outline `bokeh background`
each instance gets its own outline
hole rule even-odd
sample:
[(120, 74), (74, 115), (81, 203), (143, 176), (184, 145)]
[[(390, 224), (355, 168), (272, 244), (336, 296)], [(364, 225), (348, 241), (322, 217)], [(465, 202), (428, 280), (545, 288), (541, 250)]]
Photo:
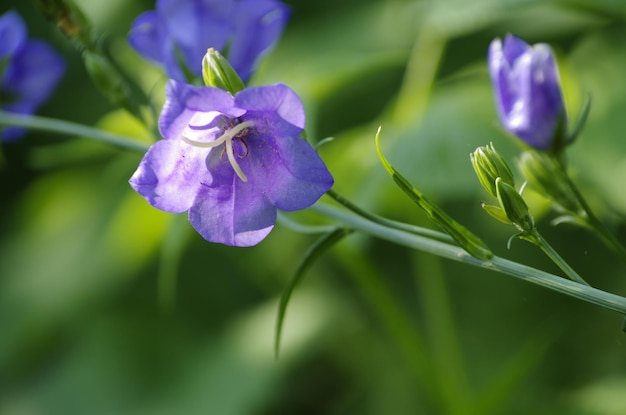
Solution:
[[(505, 276), (455, 263), (361, 235), (346, 238), (316, 262), (296, 290), (288, 307), (281, 356), (274, 360), (273, 342), (278, 300), (314, 238), (279, 224), (264, 242), (248, 250), (209, 244), (191, 230), (184, 215), (170, 215), (154, 210), (126, 184), (142, 155), (81, 139), (35, 132), (20, 141), (2, 147), (0, 172), (0, 414), (273, 414), (551, 414), (617, 415), (626, 413), (626, 335), (622, 330), (623, 316)], [(626, 3), (622, 0), (386, 0), (291, 0), (292, 16), (283, 38), (259, 69), (253, 84), (285, 82), (306, 102), (308, 135), (311, 139), (336, 138), (319, 149), (336, 179), (335, 189), (361, 206), (394, 219), (430, 226), (423, 214), (393, 184), (376, 158), (373, 138), (379, 124), (383, 126), (382, 145), (393, 164), (420, 189), (487, 242), (497, 254), (559, 274), (537, 249), (520, 240), (505, 248), (513, 228), (492, 221), (479, 207), (486, 195), (473, 176), (468, 153), (492, 141), (513, 165), (520, 147), (499, 129), (486, 68), (486, 52), (491, 39), (512, 33), (531, 42), (550, 42), (559, 59), (570, 118), (575, 120), (588, 94), (594, 102), (584, 133), (567, 152), (573, 176), (603, 220), (626, 242), (626, 139)], [(67, 58), (70, 68), (52, 99), (38, 113), (95, 126), (142, 140), (151, 138), (133, 119), (108, 103), (91, 83), (76, 48), (39, 14), (32, 1), (4, 0), (0, 12), (16, 8), (28, 22), (31, 36), (48, 40)], [(626, 267), (590, 234), (566, 225), (550, 226), (552, 215), (539, 200), (531, 205), (544, 235), (593, 286), (626, 296)], [(126, 35), (136, 15), (154, 6), (153, 1), (77, 0), (110, 50), (142, 88), (158, 103), (165, 79), (159, 70), (141, 59), (127, 46)], [(307, 213), (289, 216), (305, 223), (326, 223), (321, 217)]]

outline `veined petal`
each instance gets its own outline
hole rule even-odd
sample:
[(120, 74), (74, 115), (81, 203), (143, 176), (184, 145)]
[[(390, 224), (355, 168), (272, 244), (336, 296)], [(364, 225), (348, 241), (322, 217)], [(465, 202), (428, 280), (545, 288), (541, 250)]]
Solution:
[(290, 137), (272, 137), (266, 136), (247, 139), (248, 155), (240, 160), (241, 168), (249, 179), (248, 185), (254, 188), (256, 192), (266, 194), (278, 209), (292, 211), (306, 208), (314, 203), (333, 186), (333, 179), (320, 157), (305, 139)]
[(204, 184), (210, 182), (211, 178), (205, 164), (208, 153), (206, 149), (201, 149), (187, 144), (180, 140), (162, 140), (152, 145), (140, 163), (138, 168), (129, 181), (130, 185), (153, 206), (164, 211), (174, 213), (184, 212), (192, 206), (197, 194)]
[(254, 67), (259, 58), (270, 50), (278, 40), (289, 18), (289, 8), (280, 2), (272, 0), (242, 0), (237, 5), (236, 10), (233, 14), (233, 23), (234, 29), (228, 57), (230, 63), (243, 80), (247, 80), (251, 75)]
[(159, 128), (161, 132), (166, 139), (172, 139), (179, 138), (189, 123), (193, 116), (199, 112), (218, 112), (230, 117), (237, 117), (244, 114), (246, 110), (235, 108), (232, 96), (227, 92), (217, 88), (192, 86), (181, 83), (171, 79), (166, 86), (166, 99), (159, 120)]
[(189, 220), (193, 227), (208, 241), (234, 246), (249, 246), (256, 245), (266, 237), (272, 229), (276, 220), (276, 209), (264, 195), (253, 191), (253, 188), (232, 175), (232, 182), (221, 186), (211, 187), (203, 187), (198, 194), (193, 206), (189, 209)]
[(305, 123), (305, 115), (302, 103), (296, 93), (284, 84), (276, 84), (268, 86), (252, 87), (241, 91), (235, 95), (235, 105), (240, 108), (250, 112), (254, 112), (263, 113), (264, 117), (273, 117), (277, 135), (289, 135), (293, 136), (297, 135), (304, 129)]

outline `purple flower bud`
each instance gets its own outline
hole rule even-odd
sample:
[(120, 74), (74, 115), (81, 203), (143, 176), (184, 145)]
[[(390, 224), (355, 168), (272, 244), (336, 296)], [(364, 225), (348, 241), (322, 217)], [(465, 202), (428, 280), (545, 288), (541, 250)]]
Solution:
[(289, 16), (289, 10), (287, 6), (275, 0), (157, 0), (156, 10), (143, 13), (134, 22), (129, 35), (129, 42), (134, 49), (144, 57), (162, 65), (170, 78), (183, 82), (187, 80), (187, 72), (200, 77), (202, 72), (202, 60), (209, 47), (221, 52), (228, 48), (227, 58), (244, 82), (250, 77), (259, 58), (273, 47), (280, 36)]
[[(28, 39), (25, 23), (17, 12), (9, 11), (0, 17), (0, 110), (23, 114), (33, 114), (39, 106), (45, 102), (53, 91), (65, 70), (65, 61), (47, 44), (40, 41)], [(14, 127), (5, 127), (0, 134), (2, 141), (10, 141), (20, 138), (25, 132), (22, 128)]]
[(131, 186), (153, 206), (167, 212), (178, 213), (188, 211), (189, 222), (206, 240), (233, 246), (252, 246), (263, 240), (274, 226), (277, 208), (286, 211), (300, 210), (310, 206), (332, 187), (333, 179), (320, 157), (307, 141), (297, 136), (303, 131), (305, 119), (302, 103), (291, 89), (281, 84), (244, 89), (233, 96), (224, 90), (212, 87), (196, 87), (170, 80), (166, 89), (166, 99), (159, 121), (160, 129), (165, 139), (158, 141), (148, 151), (130, 180)]
[(488, 64), (498, 112), (501, 122), (506, 130), (515, 135), (534, 148), (545, 150), (553, 148), (560, 132), (564, 130), (566, 116), (557, 66), (551, 48), (545, 44), (537, 44), (532, 47), (520, 39), (508, 34), (503, 42), (499, 39), (493, 40), (489, 49)]

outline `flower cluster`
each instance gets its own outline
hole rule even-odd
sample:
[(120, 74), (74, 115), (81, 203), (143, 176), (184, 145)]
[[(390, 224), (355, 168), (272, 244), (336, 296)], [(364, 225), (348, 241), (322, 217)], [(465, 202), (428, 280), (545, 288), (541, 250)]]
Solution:
[(275, 0), (158, 0), (154, 11), (145, 12), (136, 19), (129, 34), (129, 42), (134, 49), (144, 57), (162, 65), (169, 77), (181, 81), (187, 81), (190, 73), (198, 77), (201, 73), (200, 63), (208, 47), (222, 52), (227, 48), (229, 62), (243, 80), (248, 80), (260, 56), (268, 51), (278, 40), (288, 19), (289, 9), (281, 3)]
[(502, 124), (508, 131), (517, 136), (532, 147), (543, 150), (552, 149), (562, 138), (556, 136), (562, 134), (566, 121), (566, 116), (558, 70), (551, 48), (546, 44), (537, 44), (532, 47), (522, 40), (508, 34), (503, 41), (496, 39), (490, 44), (488, 59), (489, 69), (494, 91), (497, 108)]
[[(6, 111), (23, 114), (33, 114), (39, 106), (45, 102), (56, 86), (65, 70), (65, 62), (49, 45), (41, 41), (28, 39), (26, 26), (20, 15), (14, 11), (9, 11), (0, 17), (0, 108)], [(0, 137), (5, 141), (10, 141), (21, 137), (24, 133), (23, 128), (13, 127), (7, 127), (2, 130)]]

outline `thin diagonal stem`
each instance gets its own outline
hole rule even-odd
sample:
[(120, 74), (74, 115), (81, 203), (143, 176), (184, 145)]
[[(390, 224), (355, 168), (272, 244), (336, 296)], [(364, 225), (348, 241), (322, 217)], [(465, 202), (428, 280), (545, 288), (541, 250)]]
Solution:
[(523, 237), (533, 243), (541, 249), (563, 272), (572, 280), (584, 285), (589, 285), (556, 251), (541, 235), (537, 230)]
[(564, 294), (626, 315), (626, 298), (583, 284), (573, 281), (521, 264), (500, 257), (494, 256), (489, 260), (481, 260), (470, 255), (464, 250), (457, 246), (400, 230), (387, 227), (357, 215), (318, 202), (310, 208), (314, 211), (334, 219), (343, 224), (376, 237), (407, 247), (424, 251), (445, 258), (471, 265), (499, 272)]
[(406, 223), (394, 221), (372, 213), (361, 208), (350, 201), (332, 189), (330, 189), (326, 194), (345, 207), (354, 213), (378, 224), (392, 228), (412, 233), (445, 242), (453, 243), (454, 240), (447, 234), (426, 228), (412, 225)]
[(577, 199), (585, 214), (586, 215), (580, 218), (585, 222), (590, 229), (602, 240), (605, 245), (611, 249), (626, 262), (626, 249), (616, 237), (596, 216), (576, 185), (571, 179), (565, 170), (563, 164), (559, 162), (559, 165), (563, 172), (563, 176), (566, 180), (568, 185)]
[(141, 153), (145, 153), (148, 149), (149, 145), (145, 143), (131, 139), (127, 137), (111, 133), (95, 128), (67, 121), (38, 116), (17, 114), (4, 111), (0, 111), (0, 126), (13, 126), (20, 127), (32, 130), (44, 131), (64, 135), (69, 135), (88, 138), (97, 141), (117, 147), (134, 151)]

